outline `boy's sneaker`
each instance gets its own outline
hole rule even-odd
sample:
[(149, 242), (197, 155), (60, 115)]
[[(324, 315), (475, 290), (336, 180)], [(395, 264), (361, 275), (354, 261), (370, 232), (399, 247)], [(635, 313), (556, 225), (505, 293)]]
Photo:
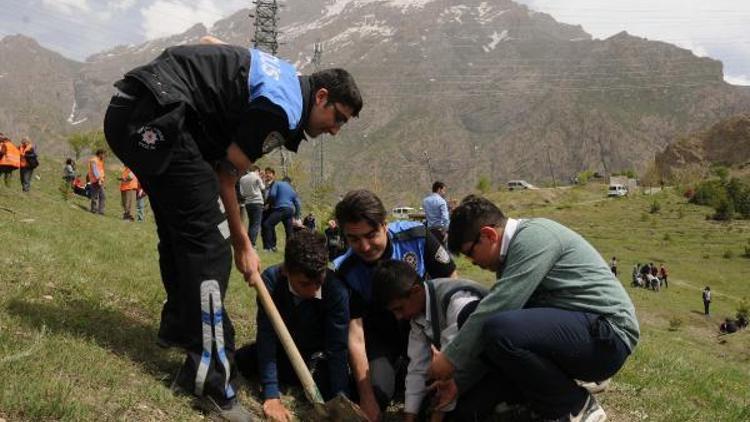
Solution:
[(607, 418), (606, 414), (593, 395), (589, 394), (587, 399), (582, 409), (577, 416), (571, 415), (569, 419), (572, 422), (604, 422)]
[(597, 394), (606, 391), (610, 383), (610, 379), (606, 379), (602, 381), (594, 381), (590, 382), (578, 381), (577, 382), (580, 386), (584, 388), (591, 394)]
[(238, 422), (250, 422), (254, 420), (253, 415), (247, 410), (242, 405), (236, 397), (230, 400), (225, 405), (219, 405), (214, 399), (209, 396), (196, 397), (193, 401), (195, 407), (205, 412), (210, 419), (215, 421)]

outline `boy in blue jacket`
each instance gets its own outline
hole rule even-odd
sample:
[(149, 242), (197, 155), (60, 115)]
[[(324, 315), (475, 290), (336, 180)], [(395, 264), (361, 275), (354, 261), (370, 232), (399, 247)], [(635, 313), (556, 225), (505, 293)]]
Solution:
[[(347, 340), (349, 317), (349, 296), (346, 288), (327, 267), (328, 255), (325, 238), (322, 234), (303, 229), (291, 236), (286, 246), (283, 264), (268, 268), (262, 274), (262, 278), (298, 349), (310, 368), (325, 401), (340, 393), (348, 394)], [(240, 372), (247, 378), (259, 375), (264, 397), (263, 408), (267, 419), (282, 421), (291, 420), (291, 415), (280, 400), (279, 384), (300, 384), (266, 314), (258, 302), (256, 343), (245, 346), (238, 350), (235, 357)]]

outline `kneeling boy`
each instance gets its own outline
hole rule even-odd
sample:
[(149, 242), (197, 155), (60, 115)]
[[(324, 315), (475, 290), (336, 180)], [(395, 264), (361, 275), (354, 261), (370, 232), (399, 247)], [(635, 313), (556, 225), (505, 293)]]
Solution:
[(496, 273), (497, 281), (466, 321), (452, 342), (439, 353), (434, 353), (430, 372), (436, 379), (450, 379), (454, 371), (480, 358), (499, 374), (495, 379), (494, 389), (520, 392), (531, 410), (549, 420), (597, 422), (606, 420), (606, 414), (590, 393), (576, 383), (576, 379), (584, 381), (602, 381), (617, 373), (636, 346), (639, 338), (639, 328), (633, 305), (622, 285), (612, 273), (600, 254), (580, 235), (556, 222), (541, 218), (518, 220), (508, 218), (488, 199), (470, 195), (452, 212), (449, 233), (449, 250), (466, 256), (473, 264)]
[[(314, 379), (326, 401), (339, 393), (348, 394), (347, 340), (349, 317), (349, 300), (347, 288), (327, 269), (328, 255), (325, 237), (321, 234), (302, 229), (291, 236), (286, 246), (283, 264), (268, 268), (261, 275), (297, 347), (313, 373)], [(263, 409), (265, 414), (270, 420), (281, 421), (291, 420), (291, 415), (279, 398), (279, 383), (298, 384), (298, 380), (266, 314), (258, 302), (256, 343), (244, 346), (236, 352), (235, 360), (240, 371), (247, 379), (259, 373), (264, 397)]]
[[(373, 275), (373, 299), (378, 305), (388, 309), (400, 320), (410, 320), (411, 329), (409, 334), (408, 347), (409, 364), (407, 370), (405, 390), (405, 421), (416, 421), (421, 408), (426, 408), (422, 403), (427, 393), (427, 372), (432, 354), (431, 345), (438, 349), (452, 341), (461, 326), (487, 292), (486, 288), (472, 281), (446, 278), (428, 280), (423, 283), (413, 267), (404, 261), (390, 260), (379, 264)], [(456, 377), (461, 389), (469, 387), (480, 378), (484, 371), (458, 371)], [(442, 411), (451, 411), (456, 407), (454, 401), (433, 412), (432, 420), (440, 420)]]

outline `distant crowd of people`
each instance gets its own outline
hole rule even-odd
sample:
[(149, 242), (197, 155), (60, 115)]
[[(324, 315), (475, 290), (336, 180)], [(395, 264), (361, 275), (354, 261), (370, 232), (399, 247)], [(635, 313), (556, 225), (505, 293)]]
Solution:
[(652, 263), (646, 264), (637, 263), (633, 266), (632, 277), (632, 286), (650, 289), (658, 292), (662, 287), (667, 288), (669, 287), (668, 278), (668, 271), (663, 263), (657, 268), (652, 261)]

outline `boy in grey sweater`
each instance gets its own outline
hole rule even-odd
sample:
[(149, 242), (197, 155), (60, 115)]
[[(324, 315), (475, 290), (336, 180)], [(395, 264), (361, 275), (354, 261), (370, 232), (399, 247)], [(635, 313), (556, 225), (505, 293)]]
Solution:
[[(408, 342), (408, 353), (409, 361), (405, 383), (405, 422), (416, 421), (421, 409), (428, 408), (423, 402), (428, 393), (428, 369), (432, 353), (431, 346), (438, 348), (451, 342), (461, 326), (487, 292), (486, 288), (474, 281), (446, 278), (431, 279), (423, 282), (410, 264), (397, 260), (388, 260), (379, 264), (373, 275), (373, 300), (379, 305), (391, 311), (397, 319), (410, 321), (410, 330)], [(473, 368), (467, 371), (463, 368), (457, 372), (458, 384), (472, 386), (484, 372)], [(454, 398), (448, 403), (433, 410), (431, 421), (442, 420), (443, 412), (454, 410), (456, 403)]]
[(449, 345), (434, 355), (429, 372), (434, 378), (451, 382), (455, 371), (481, 359), (502, 376), (496, 377), (497, 388), (520, 391), (530, 409), (547, 420), (595, 422), (606, 420), (606, 414), (593, 397), (574, 380), (599, 381), (611, 377), (618, 371), (635, 348), (639, 338), (639, 328), (632, 302), (599, 253), (577, 233), (551, 220), (541, 219), (516, 220), (508, 218), (489, 200), (473, 195), (468, 197), (453, 211), (449, 233), (449, 250), (464, 254), (473, 264), (496, 273), (497, 281)]

